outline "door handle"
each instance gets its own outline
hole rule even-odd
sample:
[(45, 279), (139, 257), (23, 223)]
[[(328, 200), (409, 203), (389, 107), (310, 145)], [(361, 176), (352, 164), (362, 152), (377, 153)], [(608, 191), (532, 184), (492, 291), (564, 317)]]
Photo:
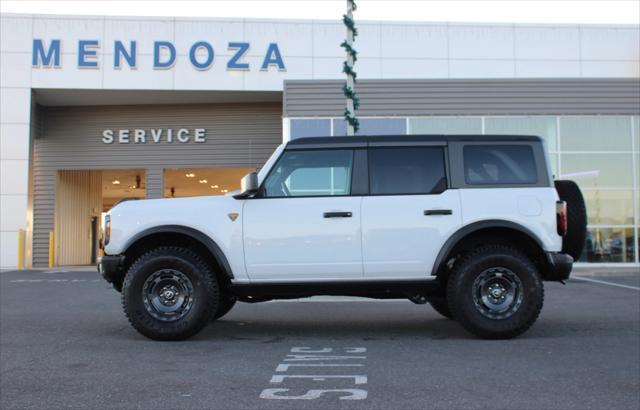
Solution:
[(323, 214), (324, 218), (333, 218), (348, 217), (352, 217), (352, 212), (326, 212)]
[(452, 215), (452, 210), (448, 209), (433, 209), (429, 210), (425, 210), (424, 213), (425, 216), (438, 215)]

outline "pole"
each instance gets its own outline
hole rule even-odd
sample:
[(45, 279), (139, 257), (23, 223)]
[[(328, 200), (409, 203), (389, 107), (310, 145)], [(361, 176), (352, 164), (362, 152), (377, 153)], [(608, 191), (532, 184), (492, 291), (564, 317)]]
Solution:
[(19, 270), (23, 270), (24, 268), (25, 242), (25, 232), (23, 229), (19, 229), (18, 232), (18, 254), (17, 269)]
[(353, 47), (357, 35), (357, 31), (353, 17), (353, 12), (357, 8), (354, 0), (347, 0), (347, 12), (343, 17), (343, 22), (346, 27), (346, 40), (340, 45), (345, 49), (346, 55), (346, 60), (343, 64), (343, 71), (346, 75), (346, 81), (343, 87), (343, 93), (346, 98), (346, 108), (344, 113), (344, 117), (347, 123), (347, 135), (352, 136), (358, 131), (359, 123), (355, 113), (359, 106), (359, 100), (355, 92), (356, 74), (354, 70), (354, 66), (357, 59), (357, 53)]
[(53, 231), (49, 231), (49, 257), (48, 264), (50, 270), (55, 264), (55, 236)]
[[(354, 39), (354, 35), (352, 30), (347, 26), (347, 38), (346, 40), (348, 45), (353, 48)], [(353, 1), (347, 0), (347, 15), (349, 19), (353, 20)], [(346, 83), (348, 88), (354, 90), (354, 79), (353, 74), (347, 73), (347, 78)], [(350, 98), (346, 99), (347, 110), (349, 113), (354, 114), (353, 100)], [(354, 136), (354, 127), (352, 123), (348, 122), (347, 125), (347, 136)], [(354, 66), (354, 60), (353, 56), (349, 53), (347, 53), (347, 64), (352, 67)]]

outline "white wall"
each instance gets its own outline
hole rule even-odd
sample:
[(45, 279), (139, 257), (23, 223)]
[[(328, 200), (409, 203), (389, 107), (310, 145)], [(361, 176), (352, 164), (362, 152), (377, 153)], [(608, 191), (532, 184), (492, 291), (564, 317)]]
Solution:
[[(291, 20), (283, 21), (231, 19), (134, 18), (2, 15), (0, 25), (0, 104), (1, 208), (0, 267), (16, 266), (17, 230), (26, 226), (31, 88), (76, 89), (236, 90), (281, 90), (284, 79), (342, 79), (341, 65), (345, 55), (339, 45), (344, 38), (345, 29), (341, 22)], [(501, 78), (536, 77), (640, 77), (639, 26), (602, 26), (498, 25), (357, 22), (360, 33), (355, 45), (359, 53), (356, 69), (360, 78), (378, 79), (393, 78)], [(33, 38), (42, 38), (47, 46), (52, 39), (62, 40), (62, 68), (31, 68)], [(138, 68), (113, 68), (113, 40), (138, 41)], [(209, 41), (217, 54), (210, 70), (198, 71), (191, 66), (188, 57), (190, 45), (199, 40)], [(153, 40), (173, 42), (178, 54), (175, 66), (167, 70), (154, 70), (152, 66)], [(248, 41), (252, 45), (244, 60), (252, 65), (249, 71), (228, 71), (225, 64), (233, 52), (226, 49), (229, 41)], [(99, 67), (95, 69), (78, 69), (78, 39), (99, 41)], [(259, 69), (269, 42), (278, 43), (287, 71)]]
[(32, 18), (3, 18), (0, 22), (0, 191), (0, 268), (15, 267), (17, 262), (18, 229), (26, 229), (29, 154), (31, 91), (31, 76), (29, 64), (30, 52), (24, 52), (30, 49)]
[[(4, 15), (2, 19), (3, 53), (3, 80), (26, 87), (41, 88), (228, 90), (281, 90), (283, 79), (329, 79), (342, 77), (341, 68), (344, 52), (339, 46), (346, 34), (342, 22), (291, 20), (277, 20), (153, 18), (26, 16)], [(475, 24), (358, 22), (359, 34), (355, 45), (359, 53), (356, 67), (360, 78), (511, 78), (534, 77), (640, 77), (639, 26), (615, 26)], [(62, 41), (62, 68), (31, 68), (32, 38), (45, 40), (45, 46), (54, 38)], [(113, 65), (114, 40), (138, 42), (138, 67), (115, 69)], [(188, 56), (190, 45), (201, 40), (209, 42), (215, 50), (215, 59), (211, 69), (199, 71), (191, 66)], [(173, 42), (178, 54), (174, 68), (155, 71), (152, 66), (153, 41)], [(98, 69), (77, 68), (78, 39), (100, 41)], [(249, 71), (227, 71), (226, 62), (235, 53), (226, 46), (231, 41), (247, 41), (252, 45), (243, 60), (251, 65)], [(278, 43), (287, 71), (271, 68), (266, 72), (259, 69), (267, 47), (270, 42)]]

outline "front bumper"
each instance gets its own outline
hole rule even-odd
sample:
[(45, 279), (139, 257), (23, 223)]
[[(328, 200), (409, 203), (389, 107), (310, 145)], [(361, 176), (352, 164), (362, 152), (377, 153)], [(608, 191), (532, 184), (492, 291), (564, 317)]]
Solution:
[(572, 256), (564, 253), (550, 252), (546, 253), (548, 264), (544, 277), (545, 280), (554, 281), (558, 281), (567, 280), (570, 275), (574, 261)]
[(123, 273), (123, 267), (124, 255), (106, 255), (99, 258), (98, 265), (97, 264), (98, 271), (107, 282), (112, 283), (120, 283), (122, 279)]

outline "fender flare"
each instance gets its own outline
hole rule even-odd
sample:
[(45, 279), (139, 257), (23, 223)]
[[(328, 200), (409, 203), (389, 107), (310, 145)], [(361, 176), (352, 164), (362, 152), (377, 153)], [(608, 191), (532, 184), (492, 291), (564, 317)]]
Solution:
[(536, 242), (542, 251), (544, 251), (544, 247), (540, 238), (527, 228), (517, 223), (505, 220), (485, 220), (481, 221), (475, 222), (461, 228), (450, 236), (441, 248), (435, 260), (431, 274), (432, 276), (436, 275), (444, 263), (447, 263), (446, 258), (449, 253), (462, 238), (472, 233), (483, 229), (492, 228), (506, 228), (518, 231), (524, 234)]
[(198, 230), (186, 226), (178, 225), (162, 225), (146, 229), (139, 232), (127, 241), (123, 249), (124, 249), (123, 254), (127, 252), (133, 244), (142, 239), (153, 234), (164, 233), (176, 233), (188, 236), (204, 245), (211, 253), (214, 257), (226, 276), (230, 279), (234, 278), (232, 270), (228, 261), (224, 253), (214, 240), (212, 240), (209, 236)]

